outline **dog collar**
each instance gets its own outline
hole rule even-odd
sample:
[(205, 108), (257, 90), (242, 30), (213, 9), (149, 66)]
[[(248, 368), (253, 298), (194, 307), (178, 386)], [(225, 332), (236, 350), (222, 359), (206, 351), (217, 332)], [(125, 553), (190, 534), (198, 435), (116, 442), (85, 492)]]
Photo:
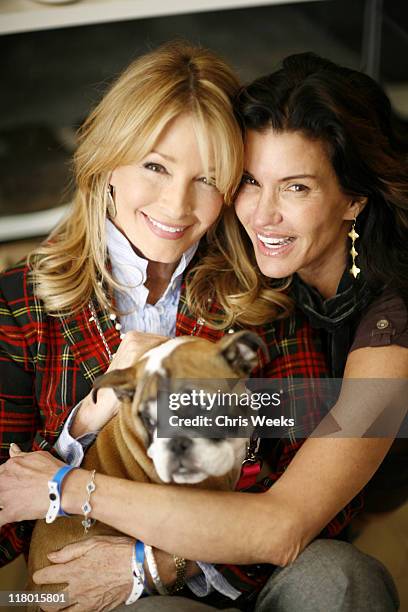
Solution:
[(241, 474), (236, 486), (235, 489), (240, 490), (247, 489), (255, 484), (262, 467), (262, 460), (258, 454), (260, 443), (260, 438), (253, 434), (250, 439), (245, 459), (242, 463)]

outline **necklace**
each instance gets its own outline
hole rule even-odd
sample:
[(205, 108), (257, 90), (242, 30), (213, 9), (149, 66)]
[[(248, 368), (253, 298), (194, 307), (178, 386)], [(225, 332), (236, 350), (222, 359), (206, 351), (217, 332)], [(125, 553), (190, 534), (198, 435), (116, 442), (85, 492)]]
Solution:
[[(88, 301), (88, 308), (90, 312), (89, 322), (94, 322), (99, 335), (103, 343), (109, 362), (111, 363), (115, 354), (112, 353), (109, 346), (103, 331), (92, 300)], [(115, 329), (119, 332), (120, 337), (121, 341), (125, 335), (121, 330), (122, 326), (118, 319), (117, 315), (114, 312), (109, 313), (109, 318), (114, 324)], [(194, 326), (190, 333), (190, 336), (193, 336), (199, 333), (206, 322), (203, 318), (198, 318), (195, 322)], [(229, 329), (227, 333), (233, 333), (233, 329)]]
[[(115, 354), (112, 353), (104, 334), (99, 320), (92, 299), (88, 303), (88, 308), (91, 314), (89, 318), (89, 322), (94, 322), (99, 335), (103, 343), (109, 362), (111, 363)], [(117, 331), (118, 331), (121, 341), (125, 335), (122, 331), (121, 333), (122, 326), (115, 313), (109, 313), (109, 318)], [(194, 326), (189, 335), (192, 336), (198, 335), (203, 327), (206, 323), (205, 319), (200, 317), (195, 320)], [(231, 334), (235, 331), (233, 328), (229, 328), (226, 333)], [(212, 298), (208, 298), (208, 303), (212, 302)]]
[[(94, 322), (101, 339), (104, 345), (109, 361), (112, 362), (114, 355), (111, 351), (102, 329), (92, 300), (89, 300), (88, 307), (92, 317), (89, 318), (89, 322)], [(122, 327), (121, 323), (117, 319), (117, 315), (114, 313), (109, 313), (109, 318), (112, 322), (116, 321), (115, 325), (115, 329), (119, 332), (121, 341), (125, 334), (120, 331)]]

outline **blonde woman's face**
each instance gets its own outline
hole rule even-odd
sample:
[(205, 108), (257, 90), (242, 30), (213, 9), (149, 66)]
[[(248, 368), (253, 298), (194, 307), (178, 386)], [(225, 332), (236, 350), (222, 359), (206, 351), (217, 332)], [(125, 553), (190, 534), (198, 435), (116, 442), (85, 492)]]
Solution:
[(350, 222), (359, 211), (357, 203), (349, 196), (343, 193), (325, 148), (321, 142), (307, 138), (299, 132), (276, 132), (268, 130), (263, 132), (249, 131), (246, 140), (245, 166), (246, 170), (236, 202), (236, 212), (252, 241), (258, 265), (264, 275), (274, 278), (284, 278), (296, 272), (307, 282), (318, 288), (321, 281), (327, 286), (342, 272), (347, 260), (347, 234), (350, 229)]
[(142, 160), (129, 165), (117, 167), (112, 173), (110, 183), (115, 187), (115, 200), (117, 212), (114, 222), (141, 254), (149, 260), (164, 263), (176, 263), (184, 252), (203, 236), (220, 214), (223, 198), (213, 183), (213, 160), (209, 160), (209, 177), (201, 158), (192, 117), (187, 114), (173, 119), (163, 132), (150, 153)]

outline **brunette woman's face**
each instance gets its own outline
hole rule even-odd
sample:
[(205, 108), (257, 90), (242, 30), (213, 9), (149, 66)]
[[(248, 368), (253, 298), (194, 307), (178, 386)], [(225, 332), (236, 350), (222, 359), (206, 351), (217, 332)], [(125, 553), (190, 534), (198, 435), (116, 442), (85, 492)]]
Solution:
[(249, 131), (246, 138), (245, 170), (241, 187), (236, 200), (236, 213), (252, 241), (258, 265), (262, 273), (271, 278), (284, 278), (296, 272), (308, 283), (319, 288), (319, 278), (330, 284), (330, 278), (341, 275), (347, 260), (347, 234), (350, 229), (350, 222), (358, 212), (358, 204), (342, 192), (324, 144), (319, 141), (308, 138), (299, 132), (277, 132), (270, 129), (262, 132)]
[(115, 187), (115, 199), (117, 214), (113, 221), (143, 256), (150, 260), (165, 263), (176, 263), (183, 253), (204, 235), (220, 214), (223, 198), (214, 184), (213, 160), (209, 160), (209, 177), (206, 173), (206, 169), (201, 156), (192, 117), (185, 113), (170, 122), (157, 141), (152, 151), (143, 159), (132, 164), (118, 167), (112, 172), (110, 183)]

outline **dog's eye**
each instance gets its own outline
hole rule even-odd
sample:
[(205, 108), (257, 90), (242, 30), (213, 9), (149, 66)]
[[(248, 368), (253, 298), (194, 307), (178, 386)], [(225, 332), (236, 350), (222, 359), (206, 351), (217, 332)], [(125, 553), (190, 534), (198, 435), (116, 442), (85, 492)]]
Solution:
[(142, 412), (140, 415), (142, 421), (145, 428), (150, 431), (154, 429), (156, 427), (156, 423), (154, 419), (149, 415), (145, 413)]

